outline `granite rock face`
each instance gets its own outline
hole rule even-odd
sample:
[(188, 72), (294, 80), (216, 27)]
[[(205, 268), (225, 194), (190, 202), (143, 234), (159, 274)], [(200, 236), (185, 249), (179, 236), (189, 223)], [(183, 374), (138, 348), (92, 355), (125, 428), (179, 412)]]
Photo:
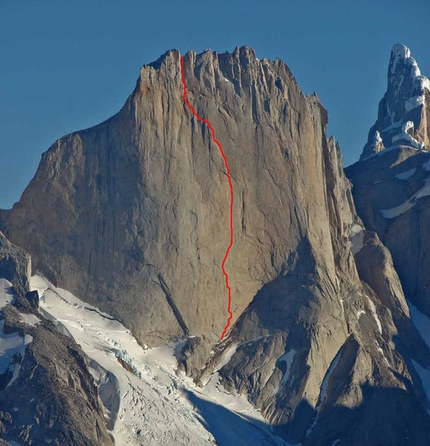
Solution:
[[(35, 270), (40, 270), (53, 282), (120, 318), (143, 344), (158, 345), (186, 334), (203, 335), (216, 342), (226, 323), (227, 296), (220, 266), (229, 240), (228, 213), (228, 186), (219, 150), (211, 141), (208, 128), (197, 121), (184, 103), (178, 51), (170, 51), (154, 64), (143, 67), (135, 90), (117, 115), (96, 127), (69, 135), (59, 140), (44, 154), (36, 175), (11, 213), (7, 226), (7, 236), (31, 253)], [(326, 184), (322, 146), (327, 115), (316, 96), (304, 96), (286, 65), (280, 61), (257, 60), (253, 50), (244, 47), (231, 54), (217, 54), (211, 51), (198, 55), (192, 52), (184, 56), (189, 99), (197, 111), (211, 122), (229, 160), (235, 194), (234, 215), (235, 242), (227, 263), (233, 294), (232, 309), (235, 321), (263, 285), (272, 281), (286, 268), (291, 256), (306, 236), (334, 281), (335, 270), (326, 202)]]
[(232, 288), (233, 325), (223, 342), (218, 342), (227, 318), (227, 298), (220, 266), (229, 240), (228, 217), (229, 192), (223, 161), (207, 127), (195, 119), (183, 101), (179, 51), (169, 51), (155, 63), (142, 67), (136, 88), (119, 113), (101, 125), (60, 138), (43, 156), (35, 177), (3, 223), (9, 238), (33, 254), (34, 267), (55, 283), (121, 319), (141, 343), (156, 346), (181, 337), (188, 337), (179, 359), (180, 367), (202, 385), (216, 371), (226, 387), (247, 395), (287, 441), (306, 445), (349, 444), (373, 444), (403, 444), (410, 437), (413, 444), (430, 444), (430, 428), (426, 411), (430, 406), (410, 358), (430, 367), (430, 352), (409, 319), (409, 310), (390, 255), (375, 234), (367, 231), (355, 211), (350, 184), (343, 172), (339, 146), (326, 136), (327, 114), (316, 95), (304, 96), (287, 66), (281, 61), (258, 60), (253, 50), (245, 46), (229, 54), (189, 52), (183, 57), (189, 100), (199, 114), (210, 121), (228, 159), (235, 196), (233, 215), (235, 242), (226, 266)]
[[(196, 378), (203, 384), (214, 370), (218, 370), (226, 387), (246, 394), (275, 427), (276, 431), (290, 443), (326, 445), (341, 439), (342, 444), (362, 444), (366, 432), (368, 444), (404, 444), (410, 429), (416, 429), (415, 444), (425, 444), (430, 438), (430, 426), (424, 409), (428, 404), (410, 358), (429, 366), (430, 351), (411, 322), (408, 307), (390, 254), (375, 234), (365, 230), (355, 213), (349, 189), (349, 182), (338, 168), (339, 150), (330, 139), (326, 148), (327, 208), (337, 212), (329, 213), (333, 256), (336, 274), (333, 282), (309, 241), (304, 239), (285, 270), (273, 281), (262, 288), (237, 322), (229, 338), (216, 348), (214, 355)], [(416, 417), (389, 410), (383, 417), (375, 412), (385, 406), (385, 399), (416, 413)], [(382, 422), (388, 428), (379, 429)]]

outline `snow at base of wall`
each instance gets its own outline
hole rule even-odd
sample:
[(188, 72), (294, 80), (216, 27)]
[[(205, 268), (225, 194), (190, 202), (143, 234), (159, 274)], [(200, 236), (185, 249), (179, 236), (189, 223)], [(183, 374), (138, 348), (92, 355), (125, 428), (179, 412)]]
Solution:
[[(65, 328), (91, 359), (91, 370), (103, 401), (107, 401), (106, 416), (117, 446), (127, 445), (200, 446), (210, 445), (229, 446), (233, 444), (239, 446), (259, 445), (278, 446), (289, 446), (286, 442), (275, 436), (257, 409), (248, 402), (245, 396), (227, 392), (220, 383), (218, 373), (214, 373), (203, 388), (197, 387), (191, 379), (176, 371), (175, 344), (153, 349), (146, 349), (140, 346), (130, 332), (119, 321), (81, 301), (66, 291), (56, 288), (41, 276), (34, 276), (31, 280), (31, 288), (39, 291), (41, 308)], [(235, 347), (226, 356), (226, 361), (234, 353)]]

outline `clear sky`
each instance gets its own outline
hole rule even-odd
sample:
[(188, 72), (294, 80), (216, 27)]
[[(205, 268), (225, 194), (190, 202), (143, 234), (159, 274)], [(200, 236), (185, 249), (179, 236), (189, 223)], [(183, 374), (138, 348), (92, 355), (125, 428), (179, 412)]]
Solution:
[(273, 59), (279, 56), (290, 67), (303, 91), (309, 94), (316, 91), (329, 113), (329, 131), (341, 144), (345, 166), (356, 161), (366, 140), (368, 130), (376, 118), (378, 102), (385, 91), (387, 66), (391, 47), (398, 42), (408, 46), (424, 74), (430, 77), (430, 0), (258, 0), (183, 1), (179, 0), (0, 0), (0, 208), (10, 208), (19, 197), (35, 173), (41, 155), (58, 138), (70, 132), (92, 126), (108, 118), (118, 111), (134, 87), (141, 65), (155, 60), (168, 49), (177, 48), (183, 53), (191, 49), (201, 52), (208, 47), (218, 52), (231, 51), (237, 46), (248, 45), (256, 49), (257, 57)]

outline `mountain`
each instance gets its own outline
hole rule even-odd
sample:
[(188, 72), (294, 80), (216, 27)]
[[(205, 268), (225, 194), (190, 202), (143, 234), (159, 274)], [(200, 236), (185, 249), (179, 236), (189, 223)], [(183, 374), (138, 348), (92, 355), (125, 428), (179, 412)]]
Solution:
[(97, 389), (89, 372), (87, 358), (79, 345), (56, 329), (55, 325), (38, 311), (38, 295), (30, 292), (30, 257), (21, 249), (14, 246), (0, 232), (0, 438), (4, 440), (2, 444), (15, 446), (19, 444), (26, 445), (50, 444), (57, 445), (113, 445), (113, 441), (107, 431), (103, 407), (99, 398)]
[[(32, 256), (35, 270), (40, 270), (51, 280), (121, 319), (143, 344), (159, 345), (188, 333), (203, 335), (213, 342), (219, 338), (226, 323), (226, 291), (220, 266), (228, 241), (228, 191), (222, 158), (206, 127), (195, 119), (184, 102), (178, 51), (170, 51), (154, 64), (143, 67), (135, 90), (117, 115), (99, 126), (61, 138), (44, 154), (35, 177), (11, 212), (6, 231), (11, 241), (19, 242)], [(324, 202), (309, 211), (306, 207), (324, 187), (321, 147), (326, 116), (317, 98), (303, 95), (285, 64), (280, 61), (258, 61), (253, 50), (241, 47), (232, 54), (221, 55), (208, 51), (200, 55), (191, 52), (184, 56), (185, 74), (190, 100), (197, 111), (208, 119), (222, 139), (233, 177), (235, 197), (234, 217), (235, 243), (227, 264), (233, 289), (233, 323), (263, 285), (277, 276), (308, 231), (308, 219), (314, 224), (312, 237), (320, 239), (325, 251), (330, 251), (327, 223), (322, 228), (314, 217), (324, 211)], [(303, 204), (296, 205), (284, 191), (293, 193)]]
[(430, 122), (428, 118), (430, 111), (430, 81), (422, 75), (416, 61), (411, 55), (410, 50), (402, 44), (397, 44), (392, 48), (388, 70), (387, 91), (379, 104), (377, 121), (369, 131), (368, 141), (359, 160), (364, 160), (385, 149), (400, 146), (406, 146), (420, 150), (430, 145)]
[[(176, 363), (175, 352), (183, 341), (154, 349), (141, 348), (127, 329), (113, 317), (81, 301), (67, 291), (57, 288), (41, 276), (28, 277), (30, 256), (14, 246), (0, 233), (0, 415), (0, 444), (8, 446), (49, 444), (62, 445), (158, 445), (162, 443), (171, 446), (182, 444), (190, 446), (214, 445), (228, 438), (239, 446), (247, 446), (253, 442), (275, 446), (286, 446), (286, 443), (272, 433), (270, 428), (244, 396), (226, 394), (219, 382), (219, 377), (216, 372), (203, 390), (197, 387), (184, 375), (175, 373)], [(24, 296), (20, 290), (20, 283), (26, 283), (27, 292)]]
[[(304, 96), (284, 61), (259, 60), (252, 49), (244, 46), (224, 55), (208, 50), (201, 54), (190, 52), (183, 56), (183, 74), (180, 53), (174, 49), (142, 69), (135, 89), (118, 114), (98, 126), (60, 138), (45, 154), (33, 179), (11, 212), (2, 212), (0, 222), (9, 239), (32, 255), (34, 271), (40, 271), (48, 280), (122, 322), (142, 346), (155, 349), (175, 341), (178, 369), (204, 389), (217, 375), (227, 392), (243, 394), (288, 443), (305, 445), (430, 444), (430, 424), (426, 374), (430, 368), (430, 351), (423, 334), (422, 313), (407, 303), (391, 254), (358, 206), (357, 216), (349, 179), (344, 175), (339, 145), (326, 135), (328, 116), (316, 95)], [(390, 67), (395, 78), (380, 119), (399, 119), (400, 109), (392, 112), (394, 98), (402, 101), (409, 87), (399, 83), (401, 68), (413, 78), (410, 95), (418, 103), (426, 81), (396, 46)], [(391, 142), (411, 143), (426, 133), (425, 110), (419, 121), (399, 127), (399, 134), (386, 133), (381, 122), (379, 135), (388, 149), (368, 148), (360, 166), (397, 151), (389, 149)], [(227, 292), (221, 266), (230, 238), (228, 173), (231, 177), (234, 194), (233, 217), (234, 243), (225, 266), (232, 291), (232, 322), (225, 338), (219, 340), (227, 321)], [(231, 438), (218, 432), (217, 443), (227, 446)], [(184, 102), (184, 80), (188, 88), (187, 98), (196, 113)], [(228, 171), (214, 136), (228, 159)], [(405, 149), (416, 153), (420, 145)], [(412, 108), (406, 118), (416, 117)]]
[[(395, 266), (401, 280), (406, 297), (426, 314), (430, 316), (430, 240), (427, 229), (430, 216), (430, 148), (429, 136), (430, 122), (430, 81), (420, 73), (417, 62), (410, 56), (410, 50), (402, 45), (395, 45), (392, 51), (388, 71), (388, 85), (386, 94), (379, 104), (378, 119), (369, 134), (369, 141), (374, 129), (380, 129), (385, 149), (369, 155), (369, 142), (364, 148), (360, 161), (345, 170), (354, 185), (353, 193), (358, 212), (364, 222), (366, 227), (376, 232), (392, 253)], [(392, 111), (390, 116), (388, 110)]]

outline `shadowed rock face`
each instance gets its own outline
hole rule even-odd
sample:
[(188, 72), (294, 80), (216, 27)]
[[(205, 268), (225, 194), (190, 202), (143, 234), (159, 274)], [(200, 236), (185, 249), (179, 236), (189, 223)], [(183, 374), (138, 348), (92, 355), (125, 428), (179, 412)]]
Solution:
[(20, 361), (19, 377), (0, 392), (0, 436), (8, 440), (13, 440), (23, 445), (34, 445), (45, 444), (48, 440), (55, 445), (113, 445), (113, 441), (107, 431), (104, 413), (93, 379), (88, 370), (87, 356), (73, 340), (57, 332), (55, 326), (42, 317), (37, 326), (30, 326), (20, 321), (20, 313), (10, 305), (3, 310), (4, 323), (8, 325), (8, 332), (18, 332), (23, 336), (30, 336), (32, 340), (26, 348), (24, 356)]
[[(228, 215), (229, 192), (223, 162), (206, 126), (197, 121), (183, 102), (179, 52), (171, 51), (154, 63), (143, 67), (135, 90), (117, 115), (95, 127), (60, 138), (43, 156), (36, 175), (6, 220), (7, 236), (33, 254), (34, 265), (52, 281), (120, 318), (142, 344), (159, 345), (184, 335), (191, 335), (178, 362), (198, 382), (202, 383), (217, 369), (226, 387), (244, 393), (289, 442), (330, 444), (342, 436), (356, 443), (369, 425), (376, 433), (378, 420), (369, 421), (370, 407), (385, 408), (384, 392), (366, 392), (366, 388), (393, 388), (392, 404), (407, 404), (418, 420), (424, 417), (428, 403), (408, 355), (427, 365), (430, 354), (409, 320), (409, 311), (390, 256), (375, 235), (365, 231), (353, 205), (350, 184), (343, 173), (340, 151), (334, 140), (326, 138), (327, 114), (316, 96), (304, 96), (284, 62), (257, 59), (253, 50), (245, 46), (229, 54), (189, 52), (184, 57), (188, 97), (198, 114), (209, 120), (227, 156), (233, 180), (235, 242), (226, 266), (232, 288), (233, 327), (223, 343), (216, 344), (227, 320), (225, 283), (220, 266), (229, 240)], [(347, 434), (349, 419), (338, 419), (336, 407), (367, 416), (358, 417), (356, 434)], [(400, 430), (404, 442), (408, 426), (400, 414), (391, 409), (390, 422)], [(403, 337), (420, 340), (421, 348), (411, 353)], [(388, 431), (374, 438), (388, 445)], [(375, 276), (366, 267), (366, 261), (374, 266)]]

